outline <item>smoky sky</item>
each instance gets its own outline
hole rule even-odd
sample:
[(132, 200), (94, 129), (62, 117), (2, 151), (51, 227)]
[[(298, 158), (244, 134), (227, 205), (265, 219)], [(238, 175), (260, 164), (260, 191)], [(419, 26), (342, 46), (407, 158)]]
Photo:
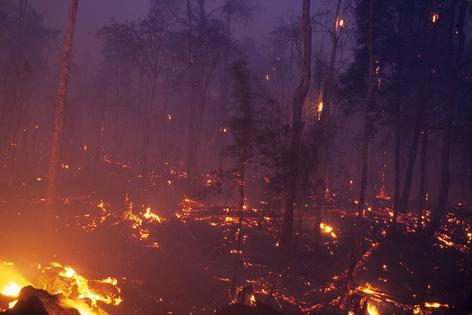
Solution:
[[(96, 55), (99, 51), (98, 46), (98, 40), (96, 36), (96, 31), (113, 18), (120, 20), (132, 20), (137, 18), (146, 14), (149, 6), (149, 0), (79, 0), (79, 8), (76, 27), (75, 49), (75, 53), (84, 56)], [(240, 23), (234, 29), (235, 36), (240, 38), (249, 37), (256, 39), (262, 39), (268, 36), (273, 28), (277, 25), (279, 19), (295, 14), (301, 10), (302, 0), (256, 0), (258, 7), (251, 20)], [(69, 4), (69, 0), (33, 0), (29, 3), (43, 15), (47, 26), (63, 31), (65, 30)], [(217, 6), (223, 0), (209, 0), (207, 6)], [(314, 11), (320, 2), (313, 2)]]
[[(112, 18), (121, 19), (133, 19), (145, 14), (149, 6), (149, 0), (79, 0), (79, 9), (78, 26), (82, 25), (82, 32), (92, 32), (108, 21)], [(301, 1), (295, 0), (257, 0), (258, 9), (251, 21), (239, 25), (239, 31), (255, 37), (264, 35), (270, 31), (276, 23), (277, 18), (292, 14), (301, 10)], [(65, 26), (69, 1), (65, 0), (32, 0), (31, 5), (44, 15), (47, 24), (55, 27), (62, 28)], [(222, 0), (209, 1), (209, 6), (218, 6), (218, 2), (222, 2)]]

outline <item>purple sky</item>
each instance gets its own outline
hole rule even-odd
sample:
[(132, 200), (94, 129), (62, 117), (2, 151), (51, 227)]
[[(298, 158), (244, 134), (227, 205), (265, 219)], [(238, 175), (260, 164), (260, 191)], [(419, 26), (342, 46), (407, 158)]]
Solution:
[[(99, 42), (95, 35), (97, 30), (112, 18), (119, 20), (128, 19), (132, 20), (144, 15), (147, 11), (149, 6), (149, 0), (79, 0), (79, 8), (76, 29), (76, 34), (74, 51), (79, 60), (95, 60), (95, 56), (99, 56)], [(258, 4), (258, 8), (251, 21), (237, 25), (235, 28), (235, 37), (250, 37), (261, 39), (267, 36), (277, 23), (279, 17), (286, 17), (292, 14), (299, 14), (302, 6), (302, 0), (255, 0)], [(46, 25), (59, 30), (65, 31), (69, 4), (69, 0), (35, 0), (28, 2), (44, 16)], [(326, 6), (329, 0), (313, 1), (312, 7), (313, 12), (320, 9), (319, 6)], [(208, 6), (218, 6), (224, 0), (207, 0)]]
[[(117, 19), (134, 19), (145, 14), (149, 5), (149, 0), (79, 0), (79, 9), (77, 25), (77, 34), (80, 39), (92, 33), (113, 17)], [(238, 33), (256, 37), (267, 35), (276, 23), (278, 17), (288, 16), (286, 14), (297, 12), (301, 10), (301, 1), (293, 0), (258, 0), (259, 8), (251, 22), (239, 26), (240, 30)], [(69, 1), (65, 0), (36, 0), (30, 2), (38, 11), (44, 15), (47, 25), (60, 29), (64, 29), (67, 16)], [(217, 0), (208, 1), (209, 5), (220, 2)]]

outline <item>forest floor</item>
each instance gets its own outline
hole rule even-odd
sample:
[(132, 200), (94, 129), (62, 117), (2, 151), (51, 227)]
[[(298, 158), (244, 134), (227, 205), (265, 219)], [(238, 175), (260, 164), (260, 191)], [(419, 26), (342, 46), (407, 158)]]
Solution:
[[(214, 310), (229, 303), (229, 291), (237, 255), (235, 237), (239, 213), (232, 208), (193, 200), (177, 192), (175, 187), (166, 191), (158, 186), (147, 194), (153, 197), (145, 204), (140, 203), (138, 194), (131, 191), (132, 183), (119, 176), (111, 176), (109, 182), (89, 182), (90, 173), (83, 176), (65, 178), (61, 187), (64, 201), (58, 213), (53, 260), (73, 267), (88, 278), (98, 279), (110, 276), (117, 278), (123, 300), (119, 306), (102, 306), (111, 314), (213, 314)], [(354, 280), (356, 297), (376, 308), (379, 314), (410, 314), (416, 311), (426, 313), (457, 314), (465, 301), (470, 283), (470, 249), (471, 211), (461, 208), (451, 212), (433, 241), (413, 232), (413, 213), (401, 215), (401, 233), (393, 236), (386, 232), (391, 216), (389, 208), (379, 206), (366, 212), (362, 243), (362, 257), (357, 266)], [(261, 208), (251, 208), (246, 211), (243, 227), (244, 240), (242, 250), (243, 265), (237, 270), (237, 285), (253, 285), (257, 299), (265, 299), (266, 293), (274, 290), (275, 299), (287, 314), (337, 314), (336, 308), (342, 295), (353, 239), (352, 227), (355, 217), (352, 210), (333, 204), (323, 207), (322, 245), (317, 247), (315, 243), (315, 223), (313, 210), (307, 209), (297, 215), (292, 262), (289, 270), (281, 281), (275, 276), (279, 219), (270, 212)], [(37, 178), (4, 183), (0, 195), (0, 227), (1, 261), (14, 261), (17, 266), (26, 268), (44, 259), (42, 222), (45, 182)], [(150, 213), (160, 217), (155, 220)], [(147, 207), (152, 211), (145, 215)]]

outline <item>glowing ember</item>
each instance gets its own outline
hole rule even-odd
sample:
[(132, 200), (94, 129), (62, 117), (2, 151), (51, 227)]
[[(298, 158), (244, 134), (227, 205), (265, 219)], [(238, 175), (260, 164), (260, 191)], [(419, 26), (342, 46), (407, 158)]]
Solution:
[(388, 200), (389, 200), (392, 198), (386, 193), (385, 188), (385, 170), (386, 166), (384, 163), (384, 165), (381, 172), (380, 179), (380, 185), (379, 190), (376, 196), (377, 199)]
[(442, 304), (437, 302), (425, 302), (424, 305), (427, 308), (447, 308), (450, 307), (446, 304)]
[(162, 223), (163, 219), (156, 214), (152, 212), (151, 208), (147, 208), (145, 213), (144, 214), (144, 218), (148, 219), (151, 223), (152, 222)]
[(337, 235), (333, 232), (333, 228), (330, 226), (324, 223), (320, 223), (320, 228), (323, 233), (328, 234), (333, 238), (337, 238)]
[(316, 119), (319, 120), (321, 119), (321, 115), (323, 111), (324, 105), (323, 101), (320, 101), (317, 106), (316, 109)]
[(369, 300), (367, 304), (367, 313), (370, 315), (380, 315), (380, 312), (375, 304)]

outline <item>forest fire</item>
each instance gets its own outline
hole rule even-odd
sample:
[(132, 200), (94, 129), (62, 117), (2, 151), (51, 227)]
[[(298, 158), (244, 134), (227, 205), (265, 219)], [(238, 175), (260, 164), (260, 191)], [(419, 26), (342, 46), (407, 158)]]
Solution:
[(325, 1), (301, 0), (202, 0), (96, 1), (0, 0), (0, 279), (0, 315), (126, 315), (133, 314), (250, 315), (303, 315), (472, 314), (472, 101), (472, 53), (470, 0), (410, 1), (341, 0)]

